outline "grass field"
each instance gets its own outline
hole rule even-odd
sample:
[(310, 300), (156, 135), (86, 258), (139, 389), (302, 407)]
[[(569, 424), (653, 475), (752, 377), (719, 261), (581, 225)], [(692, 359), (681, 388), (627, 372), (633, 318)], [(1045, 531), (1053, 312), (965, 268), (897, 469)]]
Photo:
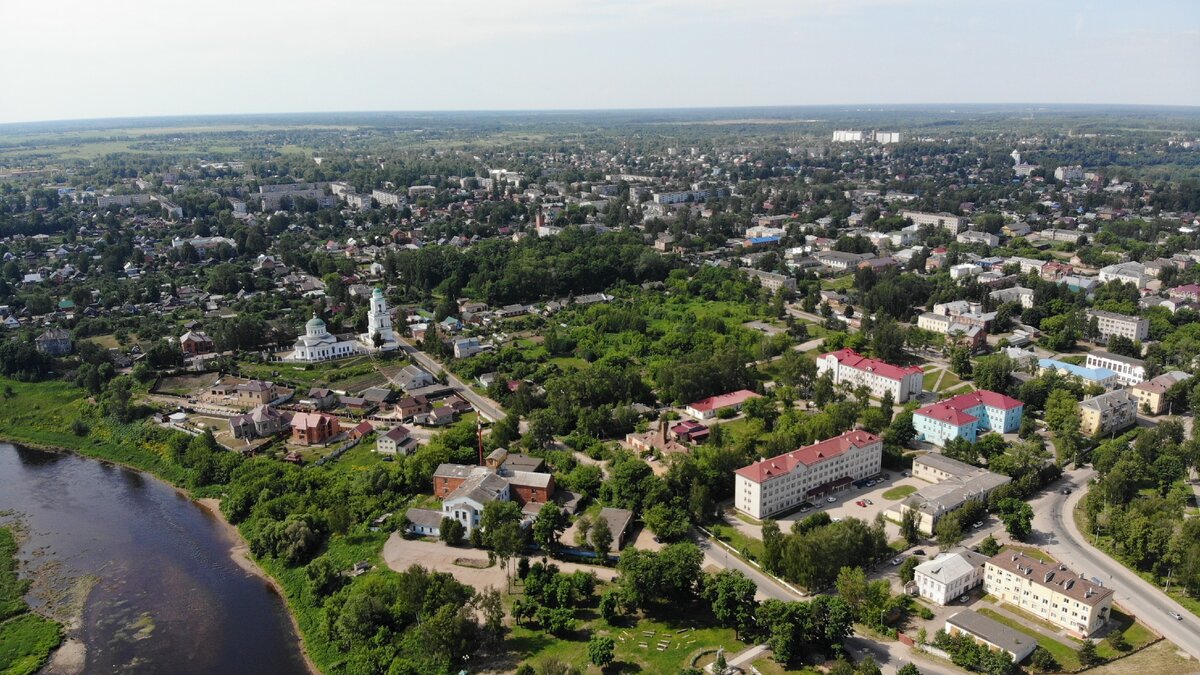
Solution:
[(200, 374), (171, 376), (162, 378), (157, 392), (181, 396), (189, 396), (213, 384), (217, 379), (217, 375), (210, 373)]
[(764, 553), (764, 547), (761, 540), (748, 536), (734, 526), (724, 523), (715, 523), (708, 528), (717, 538), (733, 547), (744, 555), (758, 561), (762, 560)]
[(892, 488), (886, 491), (882, 495), (882, 497), (889, 500), (900, 500), (917, 491), (916, 486), (906, 485), (901, 485)]
[(804, 667), (798, 670), (794, 670), (786, 669), (770, 658), (762, 658), (754, 661), (751, 665), (763, 675), (818, 675), (824, 671), (809, 667)]
[[(672, 606), (635, 622), (625, 622), (614, 625), (597, 616), (594, 610), (579, 610), (580, 628), (573, 634), (560, 639), (524, 626), (514, 626), (506, 639), (508, 651), (523, 656), (523, 662), (537, 667), (551, 658), (581, 668), (585, 673), (596, 674), (602, 672), (597, 667), (588, 665), (587, 644), (592, 634), (612, 636), (615, 643), (615, 661), (605, 673), (677, 673), (689, 666), (691, 657), (702, 651), (724, 647), (727, 654), (737, 653), (748, 645), (735, 639), (733, 629), (711, 627), (716, 623), (706, 609)], [(669, 645), (663, 652), (656, 649), (659, 640), (669, 640)], [(653, 636), (646, 636), (643, 632), (652, 632)], [(638, 645), (643, 642), (648, 645), (644, 648)]]
[(61, 626), (56, 622), (29, 611), (24, 599), (28, 584), (18, 578), (16, 554), (17, 546), (13, 533), (8, 528), (0, 528), (0, 675), (26, 675), (37, 672), (45, 662), (52, 651), (60, 644), (62, 637)]
[(846, 276), (823, 280), (821, 283), (822, 290), (844, 291), (851, 289), (854, 284), (854, 275), (844, 275)]
[(1010, 544), (1005, 546), (1003, 550), (1012, 550), (1022, 553), (1027, 556), (1038, 560), (1044, 563), (1053, 563), (1058, 562), (1053, 557), (1041, 550), (1035, 547), (1029, 547)]
[[(295, 387), (301, 393), (314, 386), (322, 386), (334, 389), (356, 392), (369, 387), (386, 385), (387, 379), (379, 371), (374, 361), (369, 356), (358, 356), (315, 364), (277, 363), (259, 363), (243, 362), (238, 364), (242, 377), (272, 381)], [(402, 361), (388, 361), (383, 367), (387, 373), (398, 372), (406, 363)]]

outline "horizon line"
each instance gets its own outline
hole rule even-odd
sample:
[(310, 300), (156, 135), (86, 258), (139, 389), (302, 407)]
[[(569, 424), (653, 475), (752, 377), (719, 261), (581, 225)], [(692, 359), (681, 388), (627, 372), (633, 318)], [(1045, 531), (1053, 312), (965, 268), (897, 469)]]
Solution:
[(1049, 108), (1095, 108), (1103, 110), (1130, 109), (1169, 109), (1200, 112), (1200, 105), (1187, 104), (1132, 103), (1020, 102), (941, 102), (895, 103), (876, 102), (872, 103), (765, 104), (657, 107), (565, 108), (389, 109), (331, 110), (252, 112), (174, 113), (119, 115), (102, 117), (59, 118), (0, 122), (0, 128), (24, 125), (43, 125), (119, 121), (144, 121), (178, 118), (269, 117), (337, 115), (377, 115), (398, 114), (421, 115), (444, 114), (555, 114), (718, 111), (807, 109), (818, 108), (848, 108), (887, 111), (890, 107), (932, 111), (937, 108), (952, 107)]

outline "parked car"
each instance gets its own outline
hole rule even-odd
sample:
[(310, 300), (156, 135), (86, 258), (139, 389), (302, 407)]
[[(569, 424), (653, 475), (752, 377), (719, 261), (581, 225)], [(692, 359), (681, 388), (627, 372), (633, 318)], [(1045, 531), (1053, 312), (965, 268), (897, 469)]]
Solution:
[(831, 503), (831, 504), (836, 502), (836, 499), (833, 497), (828, 497), (826, 500), (827, 503)]
[(884, 473), (881, 478), (883, 479), (881, 480), (890, 480), (890, 474)]
[(962, 603), (966, 603), (969, 599), (969, 595), (963, 595), (958, 598), (958, 601)]
[(1063, 488), (1060, 492), (1064, 495), (1070, 495), (1073, 491), (1069, 488)]
[(861, 507), (865, 507), (866, 503), (862, 500), (855, 501), (856, 505), (857, 505)]
[(873, 501), (869, 499), (864, 499), (865, 505), (869, 505), (867, 506), (873, 505)]
[(906, 470), (907, 471), (903, 471), (901, 475), (904, 477), (910, 477), (910, 472)]
[(893, 566), (897, 566), (901, 564), (903, 559), (898, 557), (891, 560), (891, 565)]
[(984, 524), (984, 522), (982, 521), (978, 521), (974, 523), (973, 528), (977, 529), (981, 528)]

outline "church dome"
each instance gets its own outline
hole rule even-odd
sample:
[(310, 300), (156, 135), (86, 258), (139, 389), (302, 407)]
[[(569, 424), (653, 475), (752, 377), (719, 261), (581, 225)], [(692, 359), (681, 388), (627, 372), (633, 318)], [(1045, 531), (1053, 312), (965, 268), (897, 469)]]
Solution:
[(319, 335), (324, 333), (326, 329), (326, 325), (324, 321), (314, 315), (306, 324), (306, 333), (311, 336), (314, 335)]
[(376, 287), (373, 289), (372, 296), (375, 298), (382, 298), (383, 296), (382, 288)]

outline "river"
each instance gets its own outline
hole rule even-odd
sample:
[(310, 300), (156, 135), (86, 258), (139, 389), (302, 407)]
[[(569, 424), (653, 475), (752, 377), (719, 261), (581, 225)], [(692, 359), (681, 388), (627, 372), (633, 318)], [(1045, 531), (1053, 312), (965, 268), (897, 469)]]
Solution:
[(28, 535), (18, 551), (23, 568), (36, 581), (28, 599), (35, 608), (68, 604), (62, 597), (67, 587), (81, 588), (80, 579), (95, 579), (76, 617), (79, 625), (68, 632), (86, 647), (83, 673), (252, 673), (263, 675), (307, 672), (284, 602), (264, 580), (245, 571), (232, 561), (229, 551), (236, 543), (217, 518), (164, 483), (145, 474), (76, 455), (52, 453), (0, 444), (0, 512), (13, 512), (2, 519), (23, 521)]

